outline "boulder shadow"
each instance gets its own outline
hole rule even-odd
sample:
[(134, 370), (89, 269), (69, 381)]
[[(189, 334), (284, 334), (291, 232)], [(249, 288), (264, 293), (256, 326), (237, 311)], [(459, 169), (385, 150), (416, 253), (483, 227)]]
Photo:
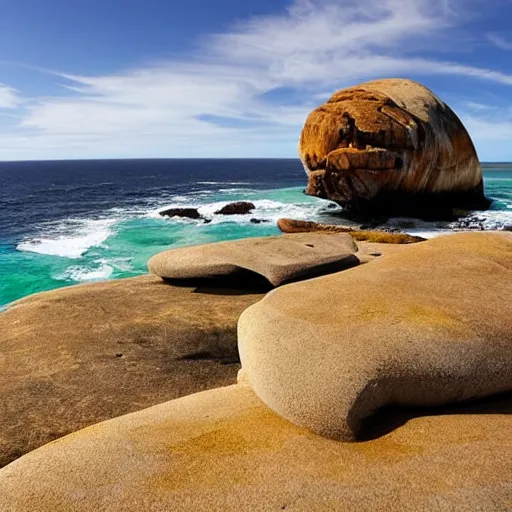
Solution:
[(169, 285), (178, 287), (195, 288), (194, 293), (213, 295), (249, 295), (253, 294), (266, 293), (274, 288), (272, 284), (265, 278), (259, 274), (245, 269), (241, 269), (237, 272), (226, 276), (217, 276), (201, 278), (181, 279), (174, 279), (164, 278), (163, 282)]
[[(212, 276), (201, 278), (179, 279), (162, 278), (164, 283), (174, 286), (179, 287), (195, 288), (194, 293), (217, 295), (243, 295), (250, 294), (267, 293), (275, 288), (264, 276), (248, 269), (239, 268), (237, 271), (228, 275), (218, 276)], [(305, 269), (302, 274), (298, 273), (294, 278), (283, 282), (278, 286), (280, 286), (339, 272), (352, 268), (360, 264), (359, 258), (355, 255), (349, 255), (341, 260), (327, 263), (319, 265), (312, 269)]]
[(512, 414), (512, 391), (503, 393), (494, 395), (488, 397), (471, 400), (443, 406), (427, 408), (428, 407), (411, 407), (387, 406), (381, 409), (363, 421), (357, 436), (357, 441), (368, 441), (380, 438), (403, 426), (409, 421), (415, 418), (437, 416), (470, 414), (474, 415), (481, 414)]

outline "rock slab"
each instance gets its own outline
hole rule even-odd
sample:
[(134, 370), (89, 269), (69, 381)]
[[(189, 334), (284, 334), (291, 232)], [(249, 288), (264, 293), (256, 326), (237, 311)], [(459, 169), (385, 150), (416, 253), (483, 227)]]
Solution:
[(399, 425), (387, 435), (361, 443), (342, 443), (323, 438), (284, 420), (263, 404), (248, 387), (230, 386), (182, 398), (94, 426), (61, 439), (27, 455), (0, 471), (0, 511), (5, 512), (52, 512), (61, 511), (86, 512), (160, 512), (263, 511), (418, 512), (509, 512), (512, 495), (512, 442), (509, 434), (512, 428), (512, 399), (508, 398), (460, 410), (447, 410), (431, 417), (420, 411), (401, 417)]
[(362, 242), (365, 241), (376, 243), (403, 244), (416, 243), (426, 240), (424, 238), (403, 233), (392, 233), (384, 231), (355, 229), (351, 227), (331, 224), (318, 223), (310, 221), (306, 221), (283, 218), (278, 220), (277, 227), (285, 233), (329, 232), (330, 233), (348, 233), (354, 240)]
[(171, 286), (154, 277), (142, 277), (75, 286), (38, 294), (19, 301), (0, 314), (0, 467), (21, 455), (50, 441), (91, 424), (198, 391), (233, 383), (239, 368), (236, 331), (238, 317), (245, 308), (262, 298), (262, 291), (227, 288)]
[(306, 233), (271, 237), (253, 238), (174, 249), (157, 254), (149, 260), (148, 266), (150, 273), (165, 279), (190, 279), (220, 277), (238, 275), (244, 271), (262, 276), (275, 287), (288, 282), (338, 271), (358, 264), (358, 260), (353, 254), (358, 250), (349, 234)]

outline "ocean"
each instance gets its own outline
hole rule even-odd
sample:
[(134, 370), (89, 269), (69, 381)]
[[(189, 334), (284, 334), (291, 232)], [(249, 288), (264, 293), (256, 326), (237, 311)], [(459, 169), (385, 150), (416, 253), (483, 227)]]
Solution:
[[(251, 160), (157, 160), (148, 160), (107, 160), (0, 163), (0, 307), (29, 294), (79, 283), (134, 276), (146, 273), (146, 263), (150, 256), (168, 248), (233, 239), (279, 234), (275, 221), (281, 217), (347, 224), (340, 216), (340, 209), (329, 207), (329, 202), (303, 195), (306, 177), (300, 160), (255, 159)], [(488, 229), (497, 229), (512, 225), (512, 164), (483, 164), (486, 194), (494, 200), (491, 211), (474, 213), (474, 221)], [(452, 230), (455, 226), (445, 222), (430, 223), (407, 219), (390, 219), (385, 226), (407, 226), (406, 231), (431, 236)], [(169, 207), (198, 207), (203, 216), (211, 221), (163, 218), (157, 212)], [(213, 213), (223, 205), (236, 200), (249, 200), (257, 206), (251, 215), (219, 216)], [(263, 221), (256, 224), (251, 219)]]

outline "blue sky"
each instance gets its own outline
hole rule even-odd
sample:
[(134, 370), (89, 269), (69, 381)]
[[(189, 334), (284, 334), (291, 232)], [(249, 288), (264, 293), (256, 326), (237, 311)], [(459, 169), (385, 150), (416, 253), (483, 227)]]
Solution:
[(0, 160), (141, 157), (295, 157), (298, 137), (306, 115), (339, 88), (373, 78), (406, 77), (421, 81), (452, 106), (469, 129), (483, 161), (512, 161), (512, 0), (244, 0), (143, 0), (0, 0)]

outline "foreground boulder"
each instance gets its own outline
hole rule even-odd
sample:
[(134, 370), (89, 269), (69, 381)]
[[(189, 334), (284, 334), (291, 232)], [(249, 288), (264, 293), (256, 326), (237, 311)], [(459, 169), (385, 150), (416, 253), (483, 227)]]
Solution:
[(256, 274), (264, 278), (274, 286), (278, 286), (286, 282), (320, 275), (345, 269), (358, 264), (359, 260), (354, 255), (358, 248), (348, 234), (333, 234), (311, 233), (269, 237), (253, 238), (173, 249), (153, 256), (147, 264), (150, 272), (164, 279), (178, 279), (211, 278), (233, 276), (240, 276)]
[(228, 215), (245, 214), (249, 213), (256, 208), (254, 204), (250, 202), (240, 201), (238, 202), (230, 203), (226, 205), (214, 213), (217, 215)]
[(242, 314), (239, 323), (239, 347), (243, 370), (258, 396), (281, 416), (324, 436), (348, 441), (358, 438), (364, 421), (377, 410), (387, 405), (420, 406), (436, 406), (512, 390), (512, 234), (472, 233), (445, 236), (414, 245), (349, 271), (287, 286), (274, 291)]
[(300, 138), (299, 155), (310, 178), (306, 194), (332, 200), (350, 210), (362, 212), (415, 215), (433, 217), (450, 217), (452, 208), (486, 209), (490, 204), (484, 195), (481, 169), (474, 146), (465, 128), (455, 113), (426, 87), (410, 80), (396, 79), (385, 79), (365, 83), (336, 92), (326, 103), (311, 113), (307, 119)]
[(283, 218), (278, 220), (277, 226), (282, 232), (287, 233), (325, 232), (332, 233), (347, 233), (355, 240), (360, 242), (365, 241), (377, 243), (402, 244), (417, 243), (425, 240), (424, 238), (403, 233), (392, 233), (384, 231), (372, 231), (350, 228), (352, 227), (319, 223), (308, 221), (296, 220)]
[(69, 509), (75, 512), (210, 511), (274, 511), (407, 512), (504, 512), (509, 510), (512, 493), (512, 414), (512, 399), (508, 397), (460, 409), (450, 409), (430, 417), (419, 411), (389, 415), (396, 422), (385, 426), (396, 429), (383, 437), (360, 443), (341, 443), (317, 436), (282, 419), (259, 401), (249, 388), (231, 386), (182, 398), (94, 426), (59, 440), (25, 456), (0, 471), (0, 510), (7, 512), (52, 512)]
[(214, 288), (210, 285), (177, 287), (168, 285), (154, 277), (141, 277), (71, 287), (35, 295), (17, 302), (5, 312), (0, 313), (0, 466), (54, 439), (94, 423), (194, 392), (235, 382), (239, 367), (236, 334), (237, 320), (242, 311), (264, 295), (259, 289)]

